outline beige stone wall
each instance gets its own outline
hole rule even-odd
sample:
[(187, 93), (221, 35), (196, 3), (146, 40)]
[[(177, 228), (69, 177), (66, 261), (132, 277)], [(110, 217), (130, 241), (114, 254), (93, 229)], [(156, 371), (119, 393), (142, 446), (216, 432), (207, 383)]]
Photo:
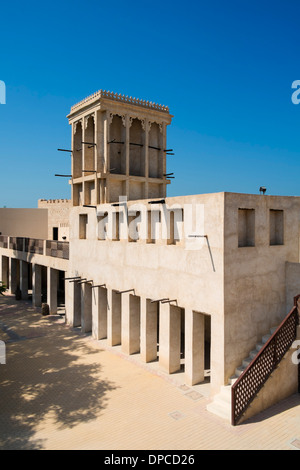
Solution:
[(46, 239), (48, 235), (48, 214), (47, 210), (40, 208), (42, 209), (0, 208), (0, 232), (4, 235), (19, 237), (39, 238)]
[[(112, 211), (112, 204), (103, 204), (96, 207), (71, 207), (71, 201), (39, 201), (39, 209), (33, 210), (33, 214), (48, 215), (50, 232), (43, 236), (32, 234), (38, 218), (30, 226), (30, 235), (23, 232), (12, 233), (12, 228), (7, 224), (8, 235), (38, 238), (52, 238), (52, 227), (64, 222), (70, 226), (70, 261), (50, 261), (71, 276), (79, 276), (93, 281), (95, 285), (104, 283), (108, 291), (134, 289), (135, 295), (143, 299), (175, 299), (179, 308), (186, 313), (186, 318), (193, 317), (192, 312), (209, 315), (211, 320), (211, 394), (217, 393), (245, 358), (271, 327), (278, 325), (291, 308), (294, 295), (300, 293), (299, 234), (300, 198), (252, 195), (228, 193), (211, 194), (166, 198), (166, 205), (151, 206), (147, 200), (128, 201), (129, 214), (139, 203), (147, 210), (154, 206), (156, 211), (181, 207), (185, 215), (183, 225), (185, 229), (187, 208), (203, 208), (203, 227), (197, 233), (205, 236), (202, 244), (195, 249), (191, 245), (192, 241), (183, 230), (183, 238), (176, 242), (162, 238), (163, 217), (156, 226), (157, 240), (147, 239), (135, 241), (125, 240), (101, 240), (99, 236), (100, 211)], [(288, 354), (269, 382), (251, 408), (249, 416), (295, 391), (295, 369)], [(67, 321), (69, 308), (73, 301), (72, 284), (66, 282)], [(34, 263), (48, 265), (50, 258), (34, 254)], [(19, 213), (25, 219), (25, 209)], [(186, 322), (186, 331), (191, 326)], [(9, 209), (0, 209), (0, 213)], [(47, 222), (43, 226), (47, 231)], [(3, 250), (3, 256), (9, 250)], [(63, 232), (59, 232), (60, 240)]]
[(287, 310), (291, 310), (294, 304), (294, 297), (300, 294), (300, 263), (295, 263), (287, 262), (286, 265), (286, 306)]
[[(61, 240), (69, 241), (69, 214), (71, 206), (71, 201), (66, 199), (47, 200), (41, 199), (38, 202), (38, 207), (40, 208), (47, 209), (48, 213), (48, 224), (47, 239), (53, 239), (53, 228), (56, 227), (58, 228), (58, 240), (63, 241)], [(66, 237), (65, 239), (62, 237)]]
[[(286, 262), (298, 263), (299, 257), (299, 213), (300, 203), (298, 198), (263, 196), (226, 193), (214, 194), (166, 198), (168, 206), (190, 204), (194, 206), (203, 204), (205, 217), (204, 231), (208, 238), (201, 250), (188, 250), (188, 240), (182, 240), (176, 244), (168, 245), (166, 241), (158, 239), (155, 243), (101, 240), (97, 240), (97, 211), (100, 207), (109, 209), (111, 205), (104, 205), (93, 208), (72, 208), (70, 220), (71, 231), (70, 236), (70, 273), (91, 279), (100, 284), (104, 283), (113, 289), (124, 290), (134, 288), (136, 295), (154, 299), (163, 298), (176, 299), (179, 307), (211, 315), (211, 373), (212, 393), (216, 393), (221, 385), (227, 384), (230, 376), (234, 375), (235, 369), (269, 330), (278, 324), (289, 311), (286, 301), (286, 286), (295, 282), (295, 274), (291, 274), (292, 281), (286, 282)], [(284, 221), (284, 239), (282, 245), (269, 245), (271, 240), (269, 219), (271, 208), (280, 211)], [(239, 208), (244, 213), (247, 208), (253, 210), (247, 223), (254, 223), (254, 228), (246, 228), (252, 233), (247, 243), (255, 246), (239, 246), (239, 237), (245, 237), (245, 227), (239, 227)], [(88, 214), (87, 240), (79, 240), (79, 214)], [(133, 202), (147, 204), (146, 200)], [(128, 207), (132, 204), (129, 200)]]
[[(299, 259), (299, 223), (300, 205), (299, 198), (255, 195), (249, 195), (225, 193), (225, 250), (224, 255), (225, 327), (224, 331), (225, 339), (225, 370), (224, 383), (226, 384), (230, 376), (234, 374), (235, 368), (240, 365), (242, 359), (246, 358), (257, 342), (261, 340), (262, 336), (268, 333), (270, 328), (278, 325), (291, 308), (286, 303), (286, 262), (298, 263)], [(238, 246), (239, 228), (239, 209), (254, 209), (255, 213), (255, 246)], [(283, 210), (284, 226), (284, 236), (283, 245), (270, 245), (270, 210)], [(297, 289), (289, 290), (289, 295), (293, 296)]]

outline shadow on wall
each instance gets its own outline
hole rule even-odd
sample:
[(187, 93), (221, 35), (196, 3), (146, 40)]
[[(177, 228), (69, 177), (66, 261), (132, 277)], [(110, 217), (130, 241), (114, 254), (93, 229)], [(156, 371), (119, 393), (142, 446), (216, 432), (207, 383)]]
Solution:
[[(53, 317), (43, 317), (31, 306), (30, 302), (16, 302), (12, 295), (0, 300), (0, 336), (6, 341), (6, 365), (0, 365), (1, 402), (0, 407), (1, 420), (0, 425), (0, 449), (44, 449), (44, 442), (35, 438), (37, 428), (46, 417), (58, 429), (72, 428), (78, 424), (95, 419), (106, 406), (107, 400), (106, 393), (116, 389), (113, 383), (101, 379), (101, 351), (91, 349), (82, 336), (77, 335), (62, 324), (56, 324)], [(5, 337), (4, 328), (15, 335)]]

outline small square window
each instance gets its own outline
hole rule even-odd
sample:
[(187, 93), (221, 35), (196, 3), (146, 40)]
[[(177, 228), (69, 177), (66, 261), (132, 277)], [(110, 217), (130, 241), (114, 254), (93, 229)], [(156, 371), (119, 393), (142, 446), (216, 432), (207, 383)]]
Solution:
[(284, 211), (282, 210), (275, 210), (271, 209), (270, 212), (270, 245), (283, 245), (284, 243)]
[(242, 208), (238, 210), (238, 247), (251, 247), (255, 246), (255, 209), (242, 209)]

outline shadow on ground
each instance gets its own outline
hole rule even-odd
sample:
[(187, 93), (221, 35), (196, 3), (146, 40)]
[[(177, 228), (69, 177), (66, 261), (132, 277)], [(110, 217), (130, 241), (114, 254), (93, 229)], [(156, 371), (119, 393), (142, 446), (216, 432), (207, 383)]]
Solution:
[(93, 420), (105, 409), (107, 402), (107, 392), (116, 389), (115, 385), (101, 376), (101, 350), (92, 348), (83, 336), (77, 334), (53, 318), (42, 317), (28, 302), (15, 302), (12, 297), (0, 300), (0, 327), (6, 327), (11, 336), (6, 345), (6, 365), (0, 365), (0, 387), (1, 393), (0, 416), (0, 449), (44, 449), (43, 441), (35, 439), (35, 430), (49, 419), (56, 424), (57, 428), (73, 428), (76, 424)]
[[(279, 415), (299, 406), (300, 402), (300, 393), (295, 393), (277, 403), (262, 411), (256, 415), (241, 423), (239, 426), (247, 425), (266, 421), (277, 415)], [(299, 417), (299, 425), (300, 423), (300, 415)]]

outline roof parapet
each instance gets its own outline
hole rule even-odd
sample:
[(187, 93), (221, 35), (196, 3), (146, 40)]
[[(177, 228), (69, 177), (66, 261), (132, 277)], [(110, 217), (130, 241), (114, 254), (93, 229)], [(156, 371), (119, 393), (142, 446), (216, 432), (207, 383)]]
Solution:
[(97, 99), (104, 98), (125, 103), (128, 104), (140, 106), (155, 110), (164, 112), (169, 113), (169, 107), (164, 105), (153, 103), (155, 102), (143, 100), (112, 92), (104, 90), (99, 90), (71, 107), (71, 113), (74, 112), (84, 105), (88, 104)]

